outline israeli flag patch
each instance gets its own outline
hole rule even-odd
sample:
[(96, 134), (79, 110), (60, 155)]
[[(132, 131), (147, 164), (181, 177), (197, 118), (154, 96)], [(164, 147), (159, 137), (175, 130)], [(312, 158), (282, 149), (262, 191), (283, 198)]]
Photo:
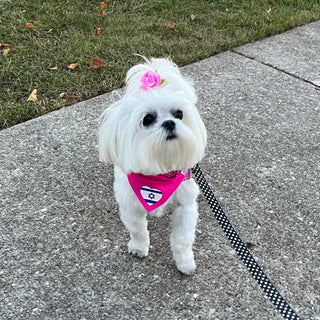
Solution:
[(163, 195), (161, 191), (162, 190), (154, 189), (153, 189), (147, 186), (143, 186), (140, 190), (141, 195), (147, 204), (150, 206), (156, 203), (161, 199)]

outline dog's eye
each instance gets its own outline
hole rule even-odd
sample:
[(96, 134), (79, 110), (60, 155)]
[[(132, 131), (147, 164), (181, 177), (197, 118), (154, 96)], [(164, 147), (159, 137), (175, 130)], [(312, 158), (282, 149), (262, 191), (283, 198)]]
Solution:
[(145, 126), (149, 126), (155, 121), (156, 117), (155, 115), (151, 114), (147, 114), (143, 119), (143, 125)]
[(179, 110), (176, 110), (173, 114), (175, 118), (182, 120), (183, 118), (183, 112), (182, 111), (178, 109)]

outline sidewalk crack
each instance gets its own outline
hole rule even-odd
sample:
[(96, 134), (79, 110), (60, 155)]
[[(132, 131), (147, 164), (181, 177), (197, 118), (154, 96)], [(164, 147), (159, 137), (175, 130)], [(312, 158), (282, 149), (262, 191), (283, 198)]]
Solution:
[(250, 60), (255, 61), (261, 64), (276, 70), (277, 71), (278, 71), (292, 77), (304, 82), (310, 84), (316, 88), (314, 89), (320, 90), (320, 87), (316, 84), (309, 80), (303, 78), (293, 73), (292, 73), (280, 68), (273, 65), (265, 62), (254, 57), (249, 56), (243, 53), (237, 51), (233, 49), (229, 50), (233, 53), (237, 54)]

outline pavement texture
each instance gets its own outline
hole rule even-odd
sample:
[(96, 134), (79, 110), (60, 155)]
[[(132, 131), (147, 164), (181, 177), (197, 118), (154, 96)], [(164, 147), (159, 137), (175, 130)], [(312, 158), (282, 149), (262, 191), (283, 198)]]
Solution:
[[(98, 117), (111, 101), (111, 93), (69, 107), (0, 132), (0, 318), (4, 320), (37, 319), (85, 320), (110, 319), (204, 319), (257, 320), (282, 319), (238, 258), (209, 209), (203, 196), (199, 197), (200, 215), (194, 249), (198, 271), (192, 276), (185, 276), (176, 271), (169, 248), (170, 214), (160, 219), (150, 218), (151, 249), (148, 257), (140, 260), (127, 254), (128, 234), (120, 221), (112, 190), (113, 168), (98, 162), (97, 145)], [(208, 131), (208, 148), (201, 167), (215, 194), (241, 238), (248, 244), (254, 257), (276, 287), (302, 319), (320, 320), (320, 221), (319, 217), (320, 207), (320, 88), (315, 85), (320, 78), (319, 70), (320, 22), (318, 21), (256, 43), (249, 44), (184, 67), (182, 72), (195, 81), (199, 99), (199, 107)]]

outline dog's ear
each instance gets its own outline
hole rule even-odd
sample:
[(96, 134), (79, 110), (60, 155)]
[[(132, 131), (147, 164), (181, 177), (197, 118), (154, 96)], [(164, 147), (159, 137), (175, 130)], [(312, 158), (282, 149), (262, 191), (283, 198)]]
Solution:
[(118, 131), (118, 127), (120, 119), (118, 119), (119, 115), (119, 108), (121, 108), (121, 99), (120, 101), (115, 102), (105, 110), (101, 117), (102, 122), (101, 123), (98, 134), (98, 143), (99, 157), (100, 161), (107, 163), (116, 163), (118, 156), (118, 136), (117, 138)]

